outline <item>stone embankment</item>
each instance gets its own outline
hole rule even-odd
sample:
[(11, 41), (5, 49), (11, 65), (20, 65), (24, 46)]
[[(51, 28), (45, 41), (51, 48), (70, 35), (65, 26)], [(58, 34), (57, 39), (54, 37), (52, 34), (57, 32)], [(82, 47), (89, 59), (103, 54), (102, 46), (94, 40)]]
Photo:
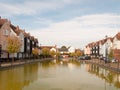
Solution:
[(109, 63), (105, 63), (104, 61), (97, 59), (93, 59), (91, 60), (80, 60), (80, 62), (82, 62), (94, 64), (99, 66), (113, 71), (118, 72), (120, 73), (120, 62), (116, 62), (112, 63), (113, 62)]
[(44, 59), (40, 59), (28, 60), (19, 60), (12, 63), (10, 62), (4, 62), (0, 63), (0, 69), (8, 68), (12, 67), (21, 66), (21, 65), (33, 63), (45, 61), (53, 60), (53, 58), (42, 58)]

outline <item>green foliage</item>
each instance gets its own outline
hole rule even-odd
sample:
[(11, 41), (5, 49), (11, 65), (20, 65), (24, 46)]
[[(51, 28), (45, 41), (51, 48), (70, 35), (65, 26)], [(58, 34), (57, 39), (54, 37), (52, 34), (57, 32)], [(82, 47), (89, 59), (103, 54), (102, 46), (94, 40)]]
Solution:
[(111, 49), (109, 54), (108, 55), (108, 56), (111, 60), (113, 57), (113, 50)]

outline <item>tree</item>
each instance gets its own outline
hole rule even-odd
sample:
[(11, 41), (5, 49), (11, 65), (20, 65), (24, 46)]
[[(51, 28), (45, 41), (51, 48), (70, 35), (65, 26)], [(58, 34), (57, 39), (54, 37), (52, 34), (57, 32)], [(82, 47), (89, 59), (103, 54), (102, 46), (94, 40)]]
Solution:
[(113, 57), (113, 50), (111, 49), (109, 54), (108, 55), (108, 56), (111, 60)]
[(49, 48), (43, 48), (42, 51), (42, 55), (45, 56), (49, 56), (49, 52), (50, 52)]
[(76, 54), (77, 53), (73, 52), (71, 53), (70, 54), (71, 58), (72, 57), (76, 56)]
[(76, 56), (81, 56), (82, 54), (83, 53), (79, 50), (76, 51)]
[(39, 52), (38, 48), (34, 48), (32, 51), (33, 55), (36, 57), (38, 57), (39, 53)]
[(84, 55), (83, 54), (83, 52), (79, 49), (78, 48), (75, 52), (77, 57)]
[(53, 57), (56, 55), (56, 52), (53, 50), (48, 53)]
[(20, 39), (18, 37), (14, 36), (10, 36), (9, 38), (8, 36), (7, 45), (7, 51), (12, 54), (13, 54), (12, 60), (12, 64), (14, 61), (14, 54), (20, 51), (21, 43)]

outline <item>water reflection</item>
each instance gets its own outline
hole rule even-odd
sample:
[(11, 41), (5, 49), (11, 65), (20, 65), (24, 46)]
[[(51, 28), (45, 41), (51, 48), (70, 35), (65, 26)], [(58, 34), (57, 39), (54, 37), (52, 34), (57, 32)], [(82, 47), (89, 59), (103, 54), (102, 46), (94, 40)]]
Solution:
[(21, 67), (11, 68), (7, 70), (4, 70), (0, 71), (0, 90), (23, 90), (21, 89), (25, 86), (27, 86), (31, 83), (37, 79), (37, 75), (38, 71), (37, 73), (38, 69), (38, 65), (36, 64), (28, 64), (30, 65), (26, 65), (23, 67), (24, 66)]
[[(93, 74), (102, 79), (105, 80), (105, 84), (107, 84), (107, 82), (110, 87), (114, 86), (113, 85), (118, 89), (120, 88), (120, 74), (106, 69), (100, 67), (96, 65), (91, 64), (87, 64), (86, 67), (87, 67), (87, 71), (92, 74)], [(106, 86), (104, 87), (106, 88)], [(107, 89), (105, 89), (105, 90), (106, 90)]]
[(92, 64), (87, 64), (78, 62), (74, 60), (70, 60), (69, 62), (65, 62), (56, 60), (52, 61), (48, 61), (40, 63), (31, 64), (27, 64), (23, 66), (18, 67), (0, 71), (0, 90), (120, 90), (120, 74), (104, 69)]

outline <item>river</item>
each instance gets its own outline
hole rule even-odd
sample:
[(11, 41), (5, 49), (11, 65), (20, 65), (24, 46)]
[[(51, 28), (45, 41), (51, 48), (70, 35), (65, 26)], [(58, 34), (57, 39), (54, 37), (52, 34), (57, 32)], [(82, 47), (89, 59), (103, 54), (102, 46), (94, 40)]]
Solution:
[(8, 69), (4, 69), (0, 71), (0, 90), (120, 90), (120, 74), (97, 66), (95, 65), (83, 63), (76, 61), (72, 60), (68, 62), (57, 61), (53, 60), (55, 61), (48, 61), (31, 64), (26, 64), (22, 66), (14, 67)]

